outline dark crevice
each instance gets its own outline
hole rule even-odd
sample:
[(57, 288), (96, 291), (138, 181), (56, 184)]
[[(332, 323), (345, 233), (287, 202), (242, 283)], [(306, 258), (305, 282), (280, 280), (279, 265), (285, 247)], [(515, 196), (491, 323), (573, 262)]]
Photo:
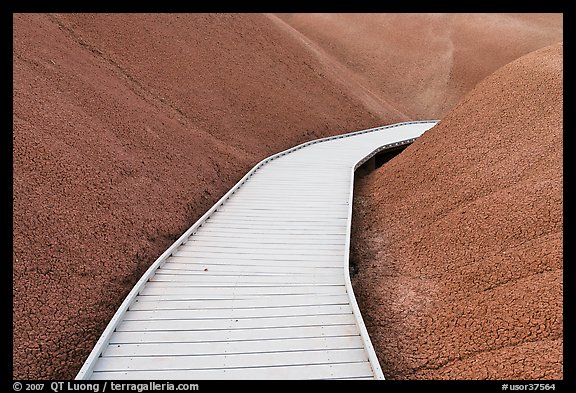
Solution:
[(358, 179), (360, 177), (364, 177), (369, 174), (376, 169), (382, 166), (401, 153), (409, 144), (399, 146), (390, 148), (378, 153), (368, 160), (358, 168), (355, 173), (355, 179)]
[[(354, 176), (354, 195), (357, 195), (358, 183), (362, 181), (365, 177), (371, 173), (376, 169), (384, 165), (398, 155), (412, 143), (402, 145), (390, 148), (382, 151), (376, 154), (356, 169)], [(349, 271), (350, 277), (353, 278), (359, 273), (359, 267), (357, 259), (360, 254), (355, 243), (355, 221), (354, 212), (358, 210), (358, 206), (359, 202), (357, 198), (353, 198), (353, 212), (350, 244)]]

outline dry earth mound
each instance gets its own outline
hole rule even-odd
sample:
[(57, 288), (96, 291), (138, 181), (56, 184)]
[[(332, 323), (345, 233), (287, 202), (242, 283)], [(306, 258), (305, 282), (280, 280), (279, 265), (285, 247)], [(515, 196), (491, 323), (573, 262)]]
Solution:
[(485, 77), (516, 58), (535, 50), (562, 40), (563, 28), (562, 14), (512, 14), (500, 13), (482, 14), (478, 13), (468, 14), (449, 13), (445, 14), (393, 13), (378, 14), (346, 13), (302, 14), (277, 14), (281, 19), (300, 33), (306, 42), (323, 54), (322, 59), (335, 61), (348, 72), (339, 72), (352, 80), (376, 101), (383, 101), (411, 119), (440, 119), (468, 92)]
[[(442, 95), (428, 93), (428, 82), (438, 85), (428, 68), (415, 66), (431, 60), (434, 69), (444, 70), (433, 53), (445, 51), (444, 37), (432, 48), (433, 60), (414, 55), (422, 46), (403, 51), (398, 41), (382, 53), (373, 52), (396, 35), (380, 36), (381, 27), (374, 26), (374, 35), (349, 35), (350, 25), (341, 23), (343, 33), (320, 41), (293, 28), (294, 20), (274, 15), (188, 14), (13, 14), (13, 378), (73, 378), (109, 320), (136, 280), (159, 254), (261, 158), (308, 139), (443, 113), (429, 106)], [(538, 15), (511, 19), (524, 34), (507, 36), (508, 54), (504, 59), (489, 44), (493, 31), (502, 32), (497, 21), (510, 25), (508, 18), (494, 20), (490, 29), (473, 31), (473, 37), (489, 48), (482, 51), (486, 65), (494, 53), (501, 62), (558, 39), (562, 18)], [(462, 72), (457, 81), (475, 76), (453, 91), (462, 92), (474, 85), (479, 74)], [(365, 65), (350, 67), (349, 56), (356, 56)], [(396, 23), (396, 28), (417, 28), (419, 23)], [(363, 17), (357, 23), (381, 23), (380, 19)], [(350, 50), (361, 42), (364, 55)], [(403, 100), (400, 87), (410, 86)], [(391, 51), (396, 53), (393, 64), (387, 59)], [(345, 48), (334, 53), (331, 45)], [(407, 95), (416, 94), (414, 103)]]
[(562, 129), (563, 93), (562, 87), (563, 45), (559, 43), (528, 54), (503, 67), (480, 83), (442, 121), (395, 158), (358, 182), (355, 201), (353, 258), (359, 271), (352, 282), (386, 377), (394, 379), (562, 379), (563, 205)]
[(248, 170), (266, 156), (307, 140), (403, 120), (395, 114), (375, 113), (319, 73), (319, 61), (265, 15), (134, 15), (14, 14), (13, 211), (13, 344), (14, 378), (35, 379), (41, 378), (66, 379), (74, 376), (125, 295), (154, 259)]

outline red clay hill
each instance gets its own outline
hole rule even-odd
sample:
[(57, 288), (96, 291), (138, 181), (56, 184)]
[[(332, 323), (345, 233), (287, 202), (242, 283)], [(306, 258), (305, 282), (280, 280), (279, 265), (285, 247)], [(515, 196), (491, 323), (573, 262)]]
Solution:
[(354, 81), (370, 95), (386, 102), (411, 119), (440, 119), (469, 91), (485, 77), (507, 63), (531, 51), (562, 40), (563, 23), (561, 14), (522, 14), (500, 13), (485, 14), (479, 13), (468, 14), (450, 13), (439, 14), (403, 13), (329, 13), (323, 14), (302, 13), (298, 14), (279, 14), (280, 18), (301, 34), (302, 40), (317, 50), (323, 63), (336, 62), (348, 71), (345, 79)]
[[(20, 379), (66, 379), (74, 377), (117, 307), (145, 269), (253, 165), (268, 155), (310, 139), (411, 119), (436, 117), (497, 66), (540, 47), (561, 40), (562, 16), (515, 16), (512, 20), (495, 18), (488, 28), (472, 32), (489, 67), (462, 61), (451, 72), (460, 87), (451, 89), (450, 99), (435, 110), (436, 101), (446, 93), (433, 94), (447, 73), (437, 64), (432, 71), (422, 65), (445, 53), (444, 37), (428, 51), (417, 54), (426, 44), (396, 54), (394, 60), (388, 59), (389, 52), (375, 53), (384, 41), (397, 48), (416, 39), (408, 32), (421, 26), (406, 15), (406, 24), (396, 23), (409, 33), (380, 36), (380, 19), (360, 18), (357, 23), (376, 23), (373, 34), (365, 38), (376, 46), (365, 43), (358, 51), (371, 51), (358, 59), (369, 63), (351, 66), (342, 53), (357, 56), (358, 35), (352, 42), (345, 33), (318, 42), (314, 32), (305, 34), (293, 28), (295, 17), (253, 14), (13, 14), (13, 377)], [(494, 38), (506, 44), (500, 51), (484, 50)], [(503, 143), (502, 154), (511, 150)], [(332, 44), (344, 49), (334, 52)], [(503, 38), (500, 28), (510, 33)], [(437, 34), (433, 28), (425, 36)]]
[(562, 165), (563, 127), (562, 44), (555, 44), (524, 56), (500, 69), (479, 84), (436, 125), (400, 154), (357, 183), (355, 198), (353, 259), (359, 268), (353, 283), (366, 324), (386, 376), (391, 379), (563, 379), (563, 319), (562, 304), (563, 282), (563, 169)]

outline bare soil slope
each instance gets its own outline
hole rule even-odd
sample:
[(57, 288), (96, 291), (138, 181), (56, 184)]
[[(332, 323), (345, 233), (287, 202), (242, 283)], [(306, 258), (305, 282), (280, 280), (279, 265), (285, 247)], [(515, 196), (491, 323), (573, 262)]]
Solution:
[(403, 120), (395, 114), (375, 113), (319, 73), (318, 59), (264, 15), (54, 15), (18, 14), (14, 15), (13, 250), (13, 377), (28, 379), (66, 379), (74, 376), (129, 289), (157, 256), (257, 162), (268, 155), (310, 139)]
[(524, 56), (500, 69), (480, 83), (436, 126), (426, 133), (402, 153), (357, 183), (355, 208), (353, 258), (360, 270), (353, 282), (366, 323), (385, 373), (390, 379), (563, 379), (562, 343), (563, 179), (562, 156), (563, 137), (562, 44), (555, 44)]
[[(200, 216), (253, 165), (266, 156), (309, 139), (422, 117), (436, 117), (498, 63), (558, 39), (562, 21), (556, 16), (528, 16), (513, 19), (523, 33), (508, 36), (504, 58), (491, 44), (496, 32), (508, 31), (498, 23), (510, 24), (508, 19), (493, 19), (489, 29), (476, 29), (469, 34), (482, 45), (483, 72), (465, 71), (467, 63), (475, 70), (480, 57), (468, 63), (461, 59), (457, 83), (450, 95), (437, 87), (447, 74), (441, 63), (447, 37), (420, 54), (441, 27), (428, 29), (425, 41), (418, 43), (423, 34), (390, 35), (377, 17), (360, 16), (354, 29), (375, 29), (372, 35), (349, 34), (348, 23), (333, 25), (326, 38), (293, 29), (295, 19), (273, 15), (148, 14), (15, 14), (13, 32), (13, 378), (73, 378), (107, 323), (136, 280), (164, 249)], [(421, 27), (419, 23), (397, 22), (395, 26), (407, 31)], [(434, 106), (437, 98), (443, 102), (439, 109)], [(389, 49), (381, 44), (390, 41)]]
[(341, 13), (304, 14), (277, 14), (281, 19), (295, 29), (323, 55), (322, 60), (334, 59), (348, 72), (341, 72), (349, 80), (354, 80), (376, 100), (382, 100), (411, 119), (440, 119), (477, 83), (500, 67), (521, 56), (539, 48), (561, 41), (563, 32), (562, 14), (459, 14), (455, 13), (441, 14), (381, 14)]

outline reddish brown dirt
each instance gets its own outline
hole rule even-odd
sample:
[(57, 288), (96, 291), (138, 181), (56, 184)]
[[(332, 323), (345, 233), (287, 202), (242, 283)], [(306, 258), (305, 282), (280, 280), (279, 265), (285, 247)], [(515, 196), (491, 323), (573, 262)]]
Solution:
[(480, 83), (436, 126), (427, 132), (401, 154), (358, 182), (355, 199), (353, 259), (360, 270), (353, 281), (362, 312), (386, 376), (391, 379), (563, 379), (562, 341), (563, 243), (563, 176), (562, 157), (563, 135), (562, 44), (555, 44), (527, 55), (503, 67)]
[(330, 59), (334, 59), (346, 69), (346, 79), (354, 81), (376, 100), (383, 101), (412, 119), (440, 119), (469, 91), (480, 81), (500, 67), (513, 60), (536, 49), (561, 41), (563, 32), (562, 14), (467, 14), (449, 13), (445, 14), (335, 13), (317, 14), (303, 13), (299, 14), (278, 14), (280, 18), (299, 32), (322, 54), (321, 61), (328, 65)]
[[(410, 59), (378, 66), (378, 61), (387, 61), (386, 54), (360, 57), (371, 71), (365, 74), (358, 65), (350, 66), (350, 57), (341, 57), (360, 42), (347, 44), (344, 36), (333, 42), (346, 49), (335, 53), (327, 40), (317, 44), (314, 34), (307, 37), (274, 15), (146, 14), (129, 15), (15, 14), (13, 33), (13, 330), (13, 378), (64, 379), (75, 375), (107, 323), (136, 280), (161, 252), (202, 214), (251, 167), (265, 156), (310, 139), (441, 113), (428, 107), (445, 94), (427, 93), (429, 79), (426, 67), (415, 67), (431, 59), (412, 55), (422, 47), (403, 52), (396, 41), (391, 50)], [(489, 45), (499, 27), (474, 32), (485, 48), (486, 65), (495, 52), (498, 64), (557, 38), (562, 21), (556, 16), (521, 17), (523, 28), (533, 35), (510, 35), (506, 40), (510, 56), (503, 58)], [(459, 82), (480, 74), (462, 71)], [(412, 86), (402, 101), (401, 86)], [(465, 82), (457, 93), (473, 86), (474, 82)], [(413, 104), (406, 97), (411, 93), (418, 97)], [(369, 40), (383, 41), (376, 32)], [(422, 81), (412, 74), (422, 72)]]
[(128, 290), (161, 252), (201, 215), (252, 166), (266, 156), (307, 140), (403, 120), (394, 114), (373, 113), (338, 86), (318, 74), (319, 62), (265, 15), (26, 15), (14, 15), (13, 246), (13, 349), (13, 378), (73, 378)]

